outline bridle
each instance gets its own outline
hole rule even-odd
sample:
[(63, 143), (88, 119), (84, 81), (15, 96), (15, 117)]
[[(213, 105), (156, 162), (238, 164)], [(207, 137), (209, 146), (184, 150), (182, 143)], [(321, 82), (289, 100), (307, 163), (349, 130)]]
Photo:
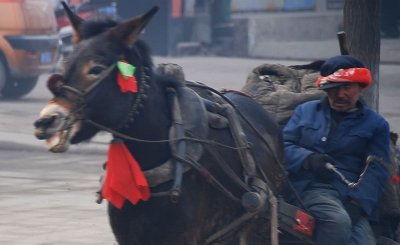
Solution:
[[(113, 64), (103, 71), (101, 73), (97, 79), (88, 87), (82, 90), (69, 85), (63, 84), (57, 89), (57, 94), (61, 93), (65, 91), (74, 95), (77, 99), (72, 103), (74, 104), (73, 109), (69, 114), (70, 115), (64, 118), (64, 124), (61, 130), (66, 130), (72, 127), (72, 125), (78, 121), (83, 121), (92, 125), (98, 128), (98, 124), (102, 126), (100, 129), (109, 128), (105, 126), (95, 122), (92, 120), (85, 117), (84, 113), (84, 109), (88, 107), (87, 99), (87, 95), (89, 94), (103, 82), (109, 75), (113, 73), (116, 68), (116, 64)], [(131, 104), (129, 110), (126, 114), (125, 118), (116, 126), (106, 131), (115, 130), (127, 127), (127, 125), (135, 120), (135, 115), (139, 115), (139, 110), (143, 107), (143, 103), (147, 97), (146, 93), (150, 85), (149, 81), (150, 77), (150, 68), (146, 66), (142, 66), (140, 70), (140, 80), (138, 83), (138, 92)]]
[(102, 82), (107, 76), (111, 74), (116, 66), (117, 65), (113, 64), (103, 71), (102, 72), (95, 82), (94, 82), (87, 88), (83, 90), (78, 89), (68, 85), (63, 84), (60, 88), (60, 90), (65, 90), (70, 92), (74, 94), (80, 98), (80, 99), (84, 100), (85, 96), (88, 94)]

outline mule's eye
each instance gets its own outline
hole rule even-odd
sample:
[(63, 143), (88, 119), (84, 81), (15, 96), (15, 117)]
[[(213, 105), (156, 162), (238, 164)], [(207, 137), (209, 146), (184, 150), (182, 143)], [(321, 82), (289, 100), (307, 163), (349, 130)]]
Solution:
[(104, 71), (106, 67), (101, 65), (96, 65), (92, 67), (91, 67), (87, 74), (90, 78), (97, 78), (102, 72), (103, 71)]

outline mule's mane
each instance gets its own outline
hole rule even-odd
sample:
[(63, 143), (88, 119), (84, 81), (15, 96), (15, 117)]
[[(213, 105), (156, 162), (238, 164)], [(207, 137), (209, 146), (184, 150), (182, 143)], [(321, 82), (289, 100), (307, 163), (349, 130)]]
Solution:
[(151, 57), (151, 53), (149, 48), (147, 44), (142, 40), (138, 40), (135, 44), (131, 49), (131, 53), (138, 52), (140, 55), (141, 61), (143, 66), (147, 67), (152, 69), (154, 65)]

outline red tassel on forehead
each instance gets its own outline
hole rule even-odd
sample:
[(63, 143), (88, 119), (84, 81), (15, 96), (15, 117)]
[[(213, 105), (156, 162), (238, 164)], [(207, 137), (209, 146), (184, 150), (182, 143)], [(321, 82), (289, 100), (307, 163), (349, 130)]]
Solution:
[(125, 200), (129, 200), (132, 204), (136, 204), (140, 200), (147, 201), (150, 196), (150, 190), (146, 179), (140, 167), (123, 142), (112, 142), (109, 147), (105, 182), (102, 191), (103, 197), (113, 204), (116, 207), (120, 209), (124, 205)]
[(118, 71), (117, 74), (117, 81), (119, 86), (122, 93), (131, 92), (135, 93), (138, 91), (136, 78), (134, 75), (136, 68), (136, 67), (124, 61), (118, 61), (117, 64)]
[(135, 77), (134, 76), (130, 77), (124, 77), (118, 70), (117, 75), (117, 81), (119, 86), (122, 93), (131, 92), (136, 93), (138, 90), (137, 85), (137, 81)]

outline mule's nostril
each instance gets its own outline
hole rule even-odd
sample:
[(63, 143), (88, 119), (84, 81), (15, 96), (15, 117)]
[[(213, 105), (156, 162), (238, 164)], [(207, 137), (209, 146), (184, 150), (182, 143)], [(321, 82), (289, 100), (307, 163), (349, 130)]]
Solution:
[(33, 125), (34, 125), (35, 129), (36, 128), (40, 127), (41, 123), (41, 119), (39, 119), (35, 121)]
[(52, 116), (51, 116), (39, 119), (34, 122), (34, 126), (37, 128), (43, 127), (47, 127), (51, 126), (56, 119), (56, 116), (54, 115)]

